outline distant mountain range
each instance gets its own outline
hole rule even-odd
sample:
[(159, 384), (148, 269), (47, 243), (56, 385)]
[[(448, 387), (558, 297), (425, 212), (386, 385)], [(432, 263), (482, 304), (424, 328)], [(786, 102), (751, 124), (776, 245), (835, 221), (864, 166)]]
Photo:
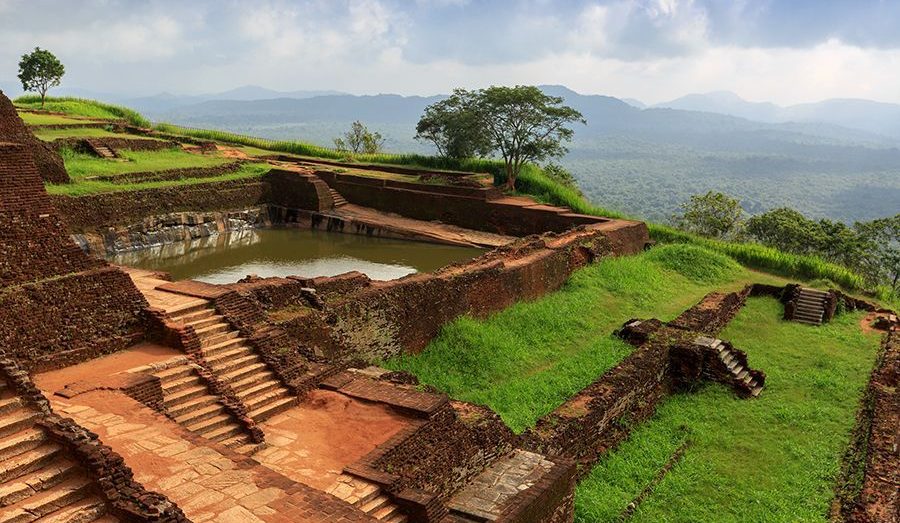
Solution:
[(810, 123), (821, 122), (893, 137), (900, 138), (900, 105), (860, 99), (831, 99), (819, 102), (782, 106), (767, 102), (751, 102), (743, 99), (734, 93), (725, 91), (719, 91), (702, 94), (692, 94), (667, 102), (654, 105), (653, 107), (707, 112), (730, 115), (756, 121), (772, 123), (784, 123), (789, 122)]

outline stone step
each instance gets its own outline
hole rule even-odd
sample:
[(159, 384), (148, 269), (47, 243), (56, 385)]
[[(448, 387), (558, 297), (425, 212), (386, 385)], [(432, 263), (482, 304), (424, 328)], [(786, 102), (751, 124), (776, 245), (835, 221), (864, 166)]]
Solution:
[(21, 409), (25, 407), (20, 397), (11, 397), (7, 398), (0, 399), (0, 416), (2, 416)]
[(196, 410), (202, 409), (218, 402), (218, 398), (212, 394), (208, 394), (204, 387), (203, 394), (189, 399), (171, 407), (167, 406), (167, 410), (168, 414), (176, 419), (189, 413)]
[(398, 512), (389, 518), (384, 520), (387, 523), (406, 523), (408, 520), (407, 516), (403, 514)]
[(816, 315), (821, 315), (824, 313), (824, 309), (822, 307), (816, 306), (802, 305), (798, 305), (795, 310), (795, 314), (800, 312)]
[(164, 396), (164, 406), (172, 413), (172, 409), (176, 409), (181, 405), (208, 394), (208, 388), (204, 385), (200, 384), (192, 387), (182, 389)]
[(180, 424), (187, 426), (195, 426), (202, 421), (207, 420), (226, 413), (224, 406), (217, 402), (198, 408), (192, 410), (175, 418), (175, 421)]
[(213, 441), (220, 442), (227, 440), (244, 432), (244, 429), (238, 423), (234, 422), (222, 426), (210, 432), (203, 435), (206, 438)]
[(247, 402), (252, 401), (254, 397), (267, 394), (281, 387), (280, 383), (274, 379), (268, 379), (249, 387), (236, 392), (237, 397), (246, 404)]
[(177, 379), (172, 381), (164, 382), (162, 385), (163, 393), (167, 395), (174, 392), (180, 391), (197, 386), (202, 384), (199, 376), (195, 375), (191, 375), (186, 377)]
[(194, 313), (205, 311), (210, 311), (215, 313), (215, 311), (207, 300), (199, 299), (178, 306), (167, 311), (167, 315), (171, 320), (180, 321)]
[(233, 424), (233, 419), (228, 413), (223, 413), (185, 426), (190, 431), (202, 435), (208, 434), (227, 425)]
[(366, 503), (359, 506), (360, 510), (368, 514), (371, 514), (376, 511), (382, 508), (391, 504), (390, 500), (385, 494), (380, 494), (370, 501)]
[(818, 314), (798, 313), (794, 316), (794, 320), (804, 320), (809, 322), (820, 323), (822, 319), (822, 315)]
[(189, 365), (184, 364), (155, 372), (152, 374), (159, 378), (163, 384), (181, 379), (189, 376), (194, 375), (194, 369)]
[(251, 353), (251, 354), (232, 359), (231, 360), (219, 361), (217, 365), (211, 367), (217, 375), (225, 374), (253, 365), (257, 363), (261, 363), (261, 359), (255, 354)]
[(296, 404), (296, 398), (289, 396), (271, 402), (255, 410), (249, 411), (249, 417), (258, 423), (263, 421), (275, 415), (291, 408)]
[(214, 367), (222, 362), (248, 355), (253, 354), (253, 350), (249, 347), (245, 345), (236, 345), (227, 350), (219, 352), (212, 356), (208, 356), (205, 352), (204, 357), (206, 361), (210, 366)]
[(795, 316), (794, 321), (801, 323), (816, 326), (820, 326), (822, 321), (818, 320), (811, 320), (800, 318), (796, 318)]
[(233, 337), (222, 342), (222, 343), (210, 345), (200, 349), (205, 358), (216, 356), (224, 352), (226, 352), (238, 347), (242, 346), (246, 339), (238, 337)]
[(753, 387), (751, 391), (751, 395), (754, 397), (758, 397), (761, 394), (763, 387), (758, 385), (754, 387)]
[(388, 519), (399, 513), (399, 509), (395, 504), (390, 504), (371, 513), (372, 516), (379, 520), (383, 521)]
[(240, 334), (237, 330), (232, 331), (220, 332), (206, 337), (201, 337), (201, 350), (205, 353), (204, 349), (219, 345), (230, 340), (238, 339)]
[(0, 439), (11, 435), (17, 432), (32, 427), (37, 417), (37, 413), (27, 410), (22, 409), (10, 413), (0, 418)]
[(232, 330), (230, 325), (226, 323), (222, 322), (216, 322), (218, 323), (211, 324), (195, 330), (195, 332), (199, 337), (203, 338), (207, 338), (217, 334), (228, 332)]
[(0, 485), (0, 507), (6, 507), (25, 499), (40, 491), (46, 490), (66, 480), (80, 470), (74, 463), (68, 460), (63, 460), (55, 462), (48, 466), (25, 475), (12, 482)]
[(275, 378), (274, 373), (268, 370), (264, 370), (264, 371), (256, 373), (231, 383), (230, 383), (232, 390), (240, 396), (241, 392), (245, 391), (258, 385), (265, 383), (273, 382), (278, 383), (277, 379)]
[(185, 326), (189, 326), (194, 327), (195, 331), (211, 326), (218, 324), (223, 322), (224, 318), (223, 316), (213, 314), (207, 317), (187, 322), (185, 322)]
[(17, 455), (0, 463), (0, 483), (12, 480), (39, 469), (48, 465), (58, 458), (61, 452), (61, 447), (51, 442), (46, 442), (36, 448)]
[(249, 435), (241, 433), (235, 436), (222, 440), (221, 442), (225, 447), (230, 448), (236, 448), (251, 444), (254, 444), (251, 439)]
[(254, 411), (262, 407), (279, 399), (290, 396), (289, 392), (285, 387), (278, 386), (266, 394), (258, 395), (250, 399), (242, 402), (247, 406), (249, 411)]
[(367, 484), (361, 488), (354, 490), (352, 495), (358, 496), (359, 500), (353, 505), (360, 507), (372, 501), (381, 495), (381, 489), (376, 484)]
[(27, 451), (37, 448), (47, 440), (47, 436), (42, 429), (32, 427), (27, 429), (18, 431), (0, 440), (0, 462)]
[(177, 321), (184, 323), (185, 325), (190, 324), (194, 322), (200, 321), (217, 315), (215, 309), (209, 308), (203, 308), (203, 309), (180, 316)]
[(238, 381), (242, 381), (262, 372), (267, 370), (265, 363), (259, 362), (257, 363), (251, 364), (225, 374), (220, 375), (220, 379), (228, 383)]
[(736, 368), (740, 365), (736, 359), (732, 359), (732, 361), (726, 365), (728, 370), (733, 372), (735, 368)]
[(811, 288), (801, 287), (799, 291), (801, 295), (805, 294), (818, 296), (825, 297), (829, 295), (829, 292)]
[(118, 523), (117, 519), (107, 514), (107, 508), (105, 503), (101, 499), (94, 496), (88, 496), (42, 518), (36, 523)]
[(742, 380), (744, 380), (749, 374), (749, 373), (746, 369), (742, 369), (739, 373), (736, 374), (737, 379)]

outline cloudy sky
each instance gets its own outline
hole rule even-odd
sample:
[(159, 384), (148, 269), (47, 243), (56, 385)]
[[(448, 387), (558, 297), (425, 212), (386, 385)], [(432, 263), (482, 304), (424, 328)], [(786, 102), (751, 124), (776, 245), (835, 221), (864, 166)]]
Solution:
[(37, 45), (51, 50), (67, 65), (66, 86), (125, 95), (146, 95), (164, 91), (186, 94), (222, 91), (251, 83), (279, 90), (339, 90), (354, 93), (436, 94), (458, 87), (478, 87), (494, 84), (563, 84), (579, 92), (605, 94), (657, 103), (692, 92), (731, 90), (748, 99), (788, 104), (837, 97), (857, 97), (900, 103), (900, 1), (758, 0), (617, 0), (602, 1), (551, 0), (195, 0), (191, 1), (67, 0), (0, 0), (0, 88), (14, 87), (19, 56)]

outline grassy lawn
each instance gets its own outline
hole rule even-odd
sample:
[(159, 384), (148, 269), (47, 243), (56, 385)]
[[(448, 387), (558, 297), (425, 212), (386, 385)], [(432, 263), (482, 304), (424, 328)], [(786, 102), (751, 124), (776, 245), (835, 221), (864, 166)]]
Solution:
[(155, 151), (119, 151), (120, 156), (126, 161), (102, 159), (91, 155), (74, 152), (68, 148), (61, 151), (67, 171), (73, 180), (82, 179), (87, 176), (112, 175), (148, 171), (156, 171), (179, 168), (200, 167), (214, 167), (234, 160), (218, 155), (202, 155), (190, 153), (178, 148)]
[(721, 336), (747, 352), (751, 366), (767, 372), (767, 386), (759, 399), (742, 401), (720, 385), (707, 385), (695, 393), (676, 395), (665, 401), (651, 420), (640, 426), (618, 449), (607, 455), (577, 487), (577, 522), (616, 521), (622, 511), (652, 479), (683, 442), (690, 442), (685, 454), (638, 507), (631, 520), (651, 522), (826, 521), (835, 480), (854, 420), (855, 413), (879, 344), (878, 335), (864, 335), (858, 325), (862, 314), (844, 314), (822, 328), (781, 321), (782, 306), (771, 298), (753, 298)]
[(116, 184), (109, 182), (93, 180), (76, 180), (69, 184), (47, 184), (46, 189), (49, 194), (70, 196), (74, 197), (106, 192), (132, 191), (146, 189), (175, 186), (183, 186), (225, 181), (257, 178), (265, 174), (271, 169), (270, 165), (262, 163), (249, 163), (241, 166), (238, 171), (214, 177), (182, 179), (178, 180), (145, 182), (124, 184)]
[(112, 132), (102, 128), (85, 127), (85, 128), (47, 129), (39, 129), (34, 132), (35, 136), (44, 141), (52, 141), (61, 138), (92, 138), (97, 137), (118, 138), (141, 139), (155, 140), (155, 138), (140, 136), (132, 134)]
[(47, 125), (70, 124), (83, 124), (87, 121), (80, 119), (70, 118), (66, 116), (51, 114), (42, 114), (26, 112), (20, 112), (19, 115), (27, 125)]
[[(42, 109), (51, 112), (62, 112), (73, 116), (86, 117), (98, 119), (117, 119), (121, 117), (96, 104), (78, 100), (52, 99), (48, 99)], [(23, 102), (16, 100), (16, 106), (29, 109), (42, 110), (41, 105), (39, 101), (35, 102)], [(23, 118), (30, 113), (20, 113)], [(37, 116), (32, 113), (31, 116)]]
[(424, 383), (433, 385), (455, 398), (487, 405), (499, 413), (513, 430), (521, 432), (616, 364), (633, 349), (613, 336), (611, 332), (633, 317), (672, 319), (708, 292), (721, 289), (737, 289), (752, 281), (778, 282), (774, 278), (749, 272), (727, 257), (691, 245), (660, 246), (642, 255), (606, 260), (578, 271), (561, 290), (533, 302), (519, 303), (484, 320), (462, 318), (444, 327), (440, 335), (419, 355), (399, 357), (384, 363), (387, 367), (411, 371)]

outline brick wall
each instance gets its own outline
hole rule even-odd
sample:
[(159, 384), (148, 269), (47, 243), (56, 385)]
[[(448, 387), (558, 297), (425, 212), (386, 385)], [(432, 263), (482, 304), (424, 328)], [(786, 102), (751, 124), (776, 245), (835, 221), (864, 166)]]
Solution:
[(141, 222), (145, 217), (181, 212), (200, 212), (245, 209), (263, 204), (268, 200), (269, 184), (261, 180), (236, 180), (230, 181), (123, 192), (104, 193), (77, 197), (51, 196), (52, 203), (66, 219), (72, 232), (84, 232), (106, 227), (130, 225)]
[(646, 227), (625, 221), (620, 227), (610, 228), (603, 225), (574, 230), (561, 235), (551, 234), (521, 240), (512, 245), (492, 251), (474, 260), (433, 273), (419, 274), (388, 282), (362, 281), (358, 278), (340, 278), (341, 283), (348, 283), (347, 293), (328, 292), (330, 279), (307, 280), (306, 284), (318, 290), (325, 303), (324, 311), (311, 311), (281, 323), (284, 330), (296, 339), (328, 351), (339, 350), (343, 353), (326, 352), (327, 356), (334, 358), (383, 358), (406, 352), (419, 352), (437, 335), (443, 325), (462, 315), (485, 316), (523, 300), (533, 300), (561, 287), (573, 271), (590, 261), (612, 254), (634, 254), (642, 249), (647, 238)]
[(22, 144), (28, 148), (39, 175), (43, 180), (54, 183), (68, 183), (69, 178), (61, 158), (51, 146), (41, 141), (34, 136), (18, 115), (11, 101), (0, 90), (0, 142), (6, 142)]
[(687, 310), (669, 324), (670, 326), (682, 329), (700, 332), (707, 334), (717, 334), (730, 322), (745, 303), (747, 298), (751, 293), (753, 286), (748, 286), (740, 292), (728, 293), (711, 293), (705, 296), (701, 302)]

